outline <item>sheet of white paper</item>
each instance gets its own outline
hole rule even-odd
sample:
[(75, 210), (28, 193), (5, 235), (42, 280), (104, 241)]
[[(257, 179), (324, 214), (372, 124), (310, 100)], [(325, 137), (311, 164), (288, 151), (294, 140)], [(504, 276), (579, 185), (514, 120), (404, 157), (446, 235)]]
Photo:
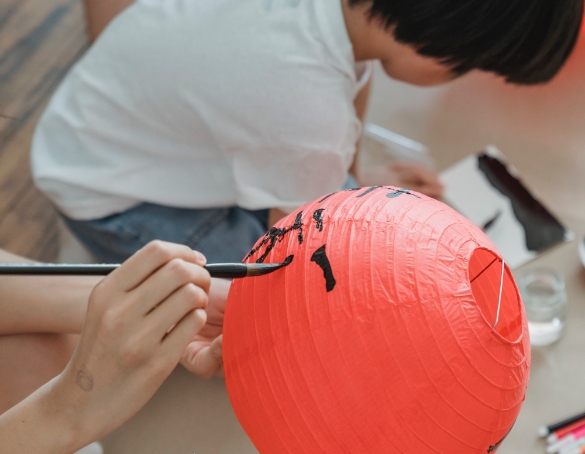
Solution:
[[(441, 178), (446, 187), (444, 198), (445, 202), (472, 221), (476, 225), (484, 229), (485, 233), (494, 243), (510, 267), (515, 268), (524, 264), (536, 257), (540, 251), (530, 250), (527, 246), (525, 228), (516, 216), (510, 198), (493, 186), (479, 166), (478, 155), (470, 155), (443, 172)], [(485, 148), (484, 153), (495, 158), (505, 164), (506, 159), (498, 149), (492, 146)], [(515, 169), (507, 165), (509, 173), (515, 176)]]

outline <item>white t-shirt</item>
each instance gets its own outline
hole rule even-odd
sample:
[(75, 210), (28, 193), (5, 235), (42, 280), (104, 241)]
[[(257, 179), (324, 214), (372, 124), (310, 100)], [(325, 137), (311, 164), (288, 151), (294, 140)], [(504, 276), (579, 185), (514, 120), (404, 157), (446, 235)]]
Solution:
[(361, 86), (345, 24), (340, 0), (139, 0), (114, 20), (84, 57), (75, 65), (56, 92), (38, 124), (32, 147), (32, 166), (35, 182), (65, 214), (75, 219), (95, 219), (126, 210), (144, 201), (184, 208), (239, 206), (249, 209), (277, 207), (289, 212), (318, 196), (338, 190), (344, 183), (362, 129), (352, 102)]

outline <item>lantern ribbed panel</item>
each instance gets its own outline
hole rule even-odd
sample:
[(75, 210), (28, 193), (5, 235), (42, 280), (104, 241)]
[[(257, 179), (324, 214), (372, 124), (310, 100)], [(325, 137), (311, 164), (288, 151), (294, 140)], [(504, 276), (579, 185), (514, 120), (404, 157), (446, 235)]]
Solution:
[[(395, 187), (345, 191), (306, 205), (277, 224), (280, 228), (291, 227), (302, 210), (303, 240), (301, 244), (295, 229), (285, 234), (266, 258), (266, 263), (282, 262), (288, 255), (295, 255), (290, 266), (266, 276), (234, 281), (228, 298), (224, 326), (224, 359), (227, 387), (236, 416), (261, 454), (485, 453), (492, 447), (492, 452), (513, 426), (524, 398), (528, 381), (530, 354), (526, 320), (517, 289), (506, 267), (501, 317), (496, 330), (492, 326), (497, 308), (501, 274), (501, 257), (491, 242), (477, 227), (442, 203), (415, 193), (396, 193)], [(328, 292), (323, 270), (311, 257), (323, 245), (337, 284)], [(251, 263), (263, 254), (265, 247), (248, 258)], [(315, 218), (321, 209), (322, 232)]]

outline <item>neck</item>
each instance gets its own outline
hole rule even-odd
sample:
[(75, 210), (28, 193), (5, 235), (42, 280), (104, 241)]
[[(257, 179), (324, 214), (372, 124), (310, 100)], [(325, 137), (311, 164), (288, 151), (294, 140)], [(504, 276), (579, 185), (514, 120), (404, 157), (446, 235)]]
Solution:
[(349, 37), (353, 47), (355, 61), (379, 59), (384, 55), (383, 49), (377, 49), (378, 40), (376, 38), (381, 32), (386, 33), (382, 25), (375, 19), (369, 17), (370, 3), (359, 4), (354, 6), (349, 6), (348, 0), (341, 0), (345, 22)]

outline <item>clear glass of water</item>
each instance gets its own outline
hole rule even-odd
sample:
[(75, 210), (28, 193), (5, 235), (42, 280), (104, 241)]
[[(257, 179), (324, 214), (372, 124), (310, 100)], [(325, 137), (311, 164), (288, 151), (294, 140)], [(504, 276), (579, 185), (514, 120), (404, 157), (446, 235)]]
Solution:
[(538, 268), (526, 271), (519, 276), (518, 283), (527, 314), (531, 345), (536, 346), (542, 346), (551, 344), (561, 338), (565, 331), (567, 305), (568, 301), (564, 278), (561, 273), (551, 268)]

